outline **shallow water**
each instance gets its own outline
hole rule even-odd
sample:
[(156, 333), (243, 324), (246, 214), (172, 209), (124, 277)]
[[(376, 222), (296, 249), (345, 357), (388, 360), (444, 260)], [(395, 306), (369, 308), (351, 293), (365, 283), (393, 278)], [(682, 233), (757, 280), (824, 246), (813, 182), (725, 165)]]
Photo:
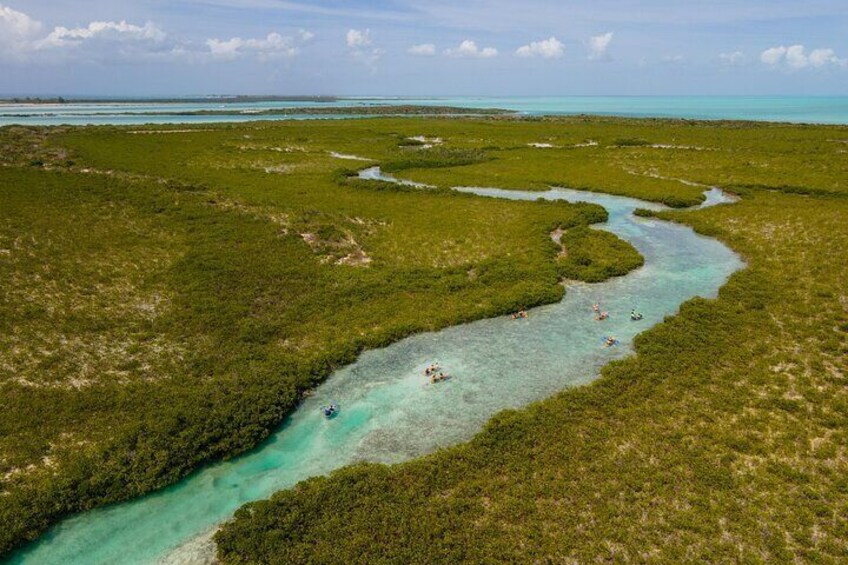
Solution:
[[(153, 123), (160, 124), (239, 122), (262, 120), (316, 119), (337, 119), (357, 116), (303, 114), (281, 115), (262, 115), (256, 113), (265, 110), (322, 107), (338, 107), (390, 105), (448, 106), (462, 108), (505, 109), (528, 115), (565, 115), (586, 114), (631, 117), (656, 117), (698, 119), (727, 119), (842, 124), (848, 124), (848, 96), (558, 96), (554, 97), (434, 97), (416, 98), (394, 97), (342, 98), (331, 101), (281, 101), (225, 102), (213, 99), (205, 102), (130, 102), (115, 100), (91, 103), (41, 104), (0, 104), (0, 126), (14, 124), (32, 125), (141, 124)], [(212, 109), (227, 113), (215, 115), (155, 115), (162, 112), (194, 112)]]
[[(681, 303), (694, 296), (713, 297), (730, 275), (744, 265), (735, 253), (716, 240), (696, 235), (689, 227), (632, 216), (634, 208), (662, 209), (659, 205), (628, 198), (556, 188), (543, 193), (465, 187), (457, 190), (493, 197), (532, 200), (540, 198), (595, 202), (609, 210), (609, 221), (601, 227), (631, 242), (645, 258), (645, 266), (626, 276), (595, 285), (573, 284), (561, 302), (531, 310), (529, 319), (496, 318), (413, 336), (387, 347), (364, 353), (357, 362), (336, 372), (307, 399), (266, 443), (247, 455), (207, 467), (174, 486), (140, 499), (85, 513), (63, 521), (37, 542), (11, 558), (14, 563), (71, 564), (179, 562), (196, 563), (209, 559), (214, 549), (208, 539), (215, 528), (245, 502), (265, 498), (308, 477), (324, 474), (356, 461), (398, 462), (469, 439), (499, 410), (521, 407), (568, 387), (592, 381), (606, 362), (632, 353), (632, 338), (676, 311)], [(434, 385), (425, 380), (422, 370), (435, 361), (454, 378)], [(318, 407), (331, 401), (341, 404), (341, 413), (331, 421), (324, 418)], [(604, 322), (595, 321), (590, 307), (597, 302), (612, 315)], [(726, 201), (720, 191), (710, 191), (707, 205)], [(608, 334), (619, 338), (620, 345), (607, 349), (602, 342)], [(633, 307), (644, 313), (644, 319), (633, 323), (628, 314)], [(367, 178), (383, 178), (379, 171), (370, 169)]]
[(425, 183), (418, 182), (396, 178), (391, 174), (382, 172), (380, 166), (374, 166), (360, 171), (358, 174), (358, 178), (365, 180), (378, 180), (411, 187), (422, 188), (433, 188), (433, 186)]

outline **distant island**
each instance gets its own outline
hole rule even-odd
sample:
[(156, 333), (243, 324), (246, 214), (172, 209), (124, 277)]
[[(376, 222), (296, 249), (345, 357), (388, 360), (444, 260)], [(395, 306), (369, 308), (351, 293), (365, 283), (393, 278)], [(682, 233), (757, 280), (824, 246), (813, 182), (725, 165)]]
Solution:
[(208, 95), (210, 96), (188, 97), (132, 98), (65, 97), (61, 96), (51, 97), (8, 97), (0, 98), (0, 104), (69, 104), (92, 103), (150, 103), (154, 104), (173, 103), (246, 103), (269, 102), (290, 102), (333, 103), (342, 99), (334, 96), (315, 96), (311, 95), (299, 96), (287, 96), (267, 95), (263, 96), (241, 95)]
[[(196, 110), (159, 110), (146, 112), (142, 111), (116, 111), (114, 115), (127, 116), (143, 116), (147, 117), (156, 116), (228, 116), (239, 115), (262, 116), (284, 116), (321, 115), (352, 116), (364, 115), (375, 116), (470, 116), (493, 115), (510, 115), (516, 112), (503, 109), (481, 108), (470, 108), (450, 106), (435, 106), (376, 104), (367, 106), (347, 106), (313, 107), (307, 106), (284, 108), (246, 108)], [(29, 117), (28, 113), (3, 114), (7, 117)], [(57, 115), (49, 113), (39, 113), (44, 116)], [(167, 104), (167, 102), (162, 102), (158, 104)]]
[[(482, 115), (503, 114), (514, 113), (504, 109), (467, 108), (448, 106), (392, 105), (373, 105), (375, 106), (307, 107), (240, 110), (236, 113), (255, 115), (333, 115)], [(133, 115), (198, 116), (230, 115), (234, 113), (229, 110), (187, 110), (185, 111), (136, 112), (127, 112), (126, 115)]]

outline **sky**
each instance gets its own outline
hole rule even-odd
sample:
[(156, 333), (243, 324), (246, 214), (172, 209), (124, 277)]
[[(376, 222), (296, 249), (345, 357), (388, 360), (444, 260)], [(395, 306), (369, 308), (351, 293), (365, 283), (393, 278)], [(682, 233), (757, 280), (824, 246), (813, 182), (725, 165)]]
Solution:
[(465, 0), (0, 0), (0, 96), (187, 96), (213, 94), (292, 95), (507, 96), (612, 95), (848, 95), (848, 0)]

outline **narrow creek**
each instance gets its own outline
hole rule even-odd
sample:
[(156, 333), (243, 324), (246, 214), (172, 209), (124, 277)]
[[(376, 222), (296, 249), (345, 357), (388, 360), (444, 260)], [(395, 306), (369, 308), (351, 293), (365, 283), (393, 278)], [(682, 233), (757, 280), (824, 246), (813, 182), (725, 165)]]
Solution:
[[(494, 318), (413, 336), (386, 347), (364, 353), (356, 362), (335, 372), (257, 449), (236, 459), (207, 466), (175, 485), (136, 500), (90, 511), (64, 520), (32, 544), (11, 556), (11, 563), (66, 564), (135, 563), (207, 563), (214, 557), (213, 531), (244, 503), (265, 498), (308, 477), (325, 474), (356, 461), (399, 462), (469, 439), (498, 411), (527, 405), (568, 387), (591, 382), (607, 362), (633, 353), (632, 338), (677, 311), (681, 303), (695, 296), (710, 298), (743, 263), (735, 253), (716, 240), (698, 235), (686, 226), (633, 216), (634, 208), (663, 209), (660, 205), (622, 197), (557, 188), (542, 192), (460, 187), (456, 190), (489, 197), (530, 200), (541, 198), (597, 203), (609, 211), (609, 222), (599, 226), (630, 242), (645, 258), (645, 266), (629, 274), (600, 284), (571, 284), (562, 302), (530, 310), (529, 319)], [(454, 378), (434, 385), (422, 375), (425, 368), (435, 361)], [(364, 170), (360, 177), (391, 182), (405, 182), (382, 174), (377, 167)], [(732, 201), (722, 191), (711, 189), (703, 206)], [(327, 420), (319, 406), (335, 401), (342, 407), (337, 417)], [(591, 306), (598, 301), (611, 316), (603, 322), (595, 321)], [(617, 347), (604, 348), (603, 337), (611, 334), (621, 341)], [(642, 320), (634, 323), (628, 315), (634, 307), (645, 314)]]

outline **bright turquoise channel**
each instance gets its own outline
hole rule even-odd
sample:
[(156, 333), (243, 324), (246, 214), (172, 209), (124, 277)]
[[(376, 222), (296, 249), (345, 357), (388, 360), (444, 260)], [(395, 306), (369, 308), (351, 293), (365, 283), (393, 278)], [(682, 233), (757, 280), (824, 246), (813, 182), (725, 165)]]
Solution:
[[(532, 310), (528, 320), (490, 319), (410, 337), (387, 347), (364, 353), (357, 362), (336, 372), (308, 398), (267, 442), (249, 454), (204, 468), (174, 486), (140, 499), (77, 515), (59, 523), (37, 542), (11, 557), (13, 563), (41, 564), (174, 563), (205, 563), (213, 557), (212, 531), (244, 503), (267, 497), (306, 478), (327, 473), (356, 461), (400, 462), (469, 439), (499, 410), (522, 407), (566, 388), (592, 381), (606, 362), (632, 354), (633, 337), (677, 311), (681, 303), (695, 296), (713, 297), (732, 273), (744, 266), (739, 257), (719, 241), (697, 235), (689, 227), (632, 215), (636, 207), (658, 209), (662, 206), (621, 197), (558, 188), (543, 193), (477, 188), (460, 188), (483, 196), (527, 200), (541, 198), (592, 202), (607, 208), (610, 220), (601, 227), (632, 243), (645, 258), (645, 266), (626, 276), (598, 284), (573, 284), (561, 302)], [(428, 364), (436, 361), (455, 378), (432, 386), (421, 373)], [(342, 412), (333, 420), (324, 419), (318, 407), (331, 401), (339, 402)], [(590, 306), (598, 301), (612, 316), (604, 322), (595, 321)], [(603, 348), (602, 338), (610, 334), (622, 340), (618, 347)], [(709, 205), (727, 201), (718, 190), (709, 191)], [(644, 320), (633, 323), (627, 314), (635, 307), (644, 313)]]
[[(259, 120), (326, 119), (348, 118), (353, 116), (300, 114), (285, 116), (264, 116), (254, 114), (258, 110), (313, 107), (335, 107), (385, 105), (451, 106), (465, 108), (499, 108), (530, 115), (563, 115), (586, 114), (631, 117), (655, 117), (720, 120), (724, 119), (832, 124), (848, 124), (848, 96), (560, 96), (556, 97), (442, 97), (412, 98), (394, 97), (344, 98), (328, 102), (281, 101), (230, 103), (225, 104), (220, 101), (155, 103), (110, 101), (97, 103), (42, 104), (0, 104), (0, 125), (88, 125), (193, 124), (224, 122), (243, 122)], [(151, 115), (157, 112), (189, 112), (203, 110), (227, 111), (226, 115), (163, 116)]]

